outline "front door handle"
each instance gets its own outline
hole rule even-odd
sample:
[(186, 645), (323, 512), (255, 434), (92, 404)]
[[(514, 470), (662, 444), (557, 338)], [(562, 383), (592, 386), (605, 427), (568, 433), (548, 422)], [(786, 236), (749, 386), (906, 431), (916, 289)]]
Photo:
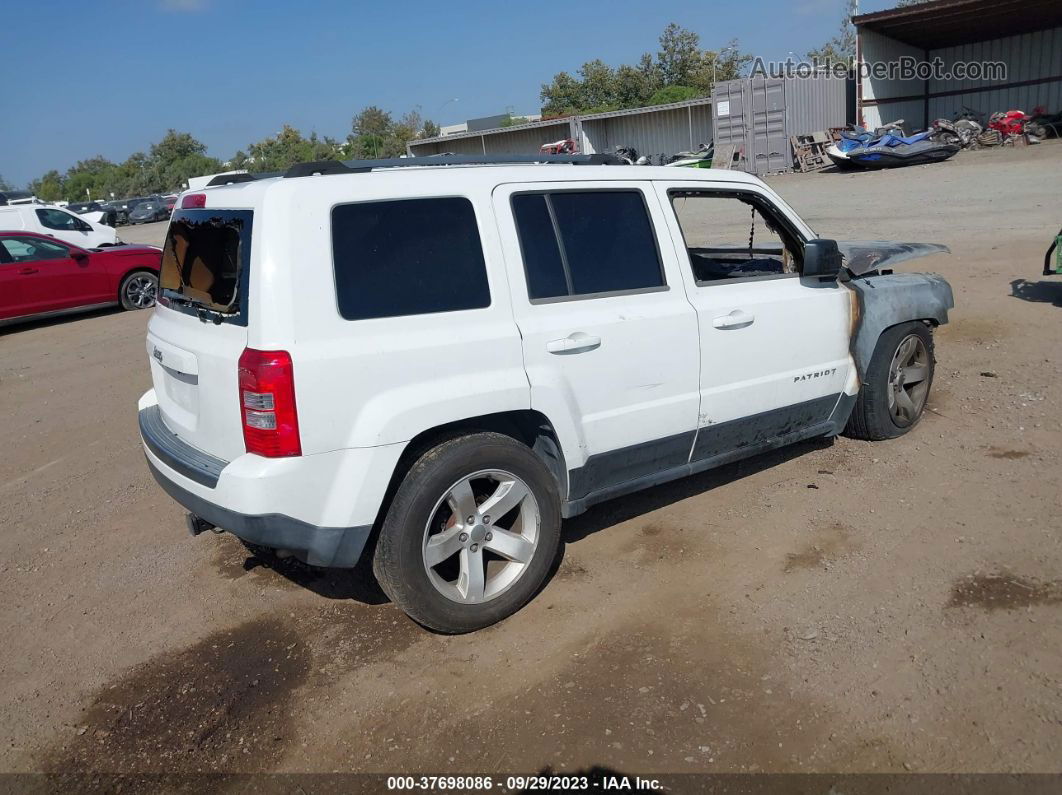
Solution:
[(34, 267), (24, 267), (17, 272), (22, 275), (28, 275), (37, 273), (38, 269)]
[(752, 324), (755, 320), (755, 316), (740, 309), (736, 309), (726, 315), (713, 318), (713, 327), (724, 330), (744, 328)]
[(580, 332), (575, 332), (564, 338), (547, 342), (546, 348), (548, 352), (559, 355), (566, 355), (587, 352), (600, 347), (601, 343), (600, 337)]

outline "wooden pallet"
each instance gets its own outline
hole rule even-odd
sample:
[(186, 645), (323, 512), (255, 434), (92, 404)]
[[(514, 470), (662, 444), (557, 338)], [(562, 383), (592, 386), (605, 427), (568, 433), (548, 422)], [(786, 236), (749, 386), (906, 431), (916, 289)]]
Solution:
[(831, 162), (826, 154), (826, 148), (833, 143), (833, 138), (827, 130), (804, 135), (796, 135), (789, 137), (794, 153), (794, 164), (797, 171), (808, 172), (821, 169), (831, 164)]

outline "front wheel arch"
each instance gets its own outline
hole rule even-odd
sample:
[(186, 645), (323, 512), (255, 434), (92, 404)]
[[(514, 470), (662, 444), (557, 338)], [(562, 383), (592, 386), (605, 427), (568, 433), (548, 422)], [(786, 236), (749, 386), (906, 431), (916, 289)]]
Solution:
[[(879, 337), (844, 431), (849, 437), (873, 441), (895, 438), (905, 434), (915, 427), (923, 416), (927, 404), (935, 370), (935, 361), (932, 331), (933, 323), (921, 319), (889, 326)], [(893, 398), (889, 395), (897, 389), (891, 372), (900, 348), (911, 337), (917, 338), (924, 352), (922, 383), (926, 384), (917, 401), (916, 413), (904, 423), (898, 423), (892, 415)], [(912, 391), (917, 391), (917, 386), (913, 386)]]

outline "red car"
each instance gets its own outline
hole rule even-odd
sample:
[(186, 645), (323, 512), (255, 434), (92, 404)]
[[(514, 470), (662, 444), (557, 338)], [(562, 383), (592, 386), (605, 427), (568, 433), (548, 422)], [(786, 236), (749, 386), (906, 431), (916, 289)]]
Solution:
[(158, 248), (144, 245), (121, 245), (95, 249), (82, 249), (51, 237), (28, 232), (0, 231), (0, 326), (18, 320), (88, 310), (116, 304), (130, 310), (152, 307), (155, 302), (162, 251)]

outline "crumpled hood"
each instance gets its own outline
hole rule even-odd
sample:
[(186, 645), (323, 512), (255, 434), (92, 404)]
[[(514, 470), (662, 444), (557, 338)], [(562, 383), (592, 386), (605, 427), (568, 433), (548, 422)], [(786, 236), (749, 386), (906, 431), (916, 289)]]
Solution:
[(890, 268), (901, 262), (938, 253), (951, 253), (948, 247), (941, 244), (886, 241), (838, 241), (838, 247), (844, 258), (845, 267), (853, 274), (857, 276), (884, 268)]

